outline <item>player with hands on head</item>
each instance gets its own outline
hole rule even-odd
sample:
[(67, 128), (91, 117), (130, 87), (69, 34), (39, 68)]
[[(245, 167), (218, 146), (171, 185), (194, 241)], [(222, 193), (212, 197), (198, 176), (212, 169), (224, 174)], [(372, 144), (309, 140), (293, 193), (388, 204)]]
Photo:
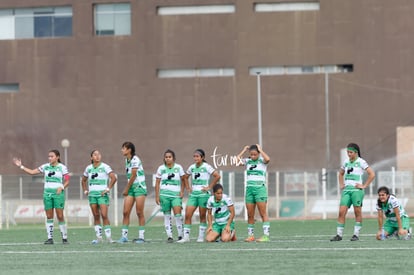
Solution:
[[(266, 181), (267, 166), (270, 160), (270, 158), (263, 150), (259, 144), (249, 146), (245, 146), (241, 152), (237, 156), (241, 162), (240, 164), (246, 166), (246, 181), (245, 200), (248, 218), (248, 237), (244, 240), (247, 242), (252, 242), (256, 241), (254, 235), (255, 217), (255, 213), (256, 205), (263, 222), (263, 236), (256, 240), (259, 242), (268, 242), (270, 237), (270, 224), (267, 211), (267, 203), (268, 197)], [(243, 155), (248, 151), (249, 157), (243, 159)]]
[[(108, 209), (110, 200), (109, 195), (110, 191), (115, 184), (117, 180), (116, 176), (111, 167), (102, 161), (102, 154), (97, 150), (93, 150), (90, 155), (91, 163), (86, 167), (82, 177), (82, 186), (84, 194), (88, 196), (90, 206), (94, 219), (94, 226), (96, 237), (96, 239), (92, 241), (92, 244), (102, 243), (103, 240), (102, 235), (102, 228), (105, 233), (106, 238), (109, 243), (112, 243), (112, 236), (110, 222), (108, 215)], [(102, 225), (101, 222), (101, 216), (102, 218)]]
[(43, 200), (46, 217), (46, 223), (47, 239), (43, 244), (54, 244), (53, 236), (54, 228), (54, 212), (58, 220), (58, 223), (62, 238), (63, 244), (68, 244), (67, 226), (64, 217), (65, 195), (65, 188), (68, 188), (70, 177), (67, 167), (60, 162), (60, 152), (57, 150), (50, 150), (48, 153), (48, 160), (49, 162), (42, 165), (37, 168), (31, 169), (23, 166), (21, 159), (13, 158), (13, 163), (26, 173), (30, 175), (44, 174), (44, 185)]

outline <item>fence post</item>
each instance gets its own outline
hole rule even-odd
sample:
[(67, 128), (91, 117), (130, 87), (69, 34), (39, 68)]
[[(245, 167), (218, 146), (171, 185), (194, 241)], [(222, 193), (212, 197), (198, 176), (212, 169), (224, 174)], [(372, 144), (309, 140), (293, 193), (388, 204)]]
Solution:
[[(324, 168), (322, 168), (322, 199), (326, 206), (327, 197), (326, 197), (327, 179), (327, 170)], [(325, 221), (327, 218), (326, 207), (323, 207), (323, 213), (322, 217)]]
[(118, 226), (119, 222), (118, 221), (118, 175), (115, 175), (117, 179), (117, 181), (113, 189), (114, 208), (114, 225), (117, 226)]
[(235, 199), (235, 181), (234, 172), (228, 172), (229, 189), (229, 194), (230, 198)]
[(279, 171), (276, 171), (276, 218), (280, 218), (280, 175)]
[(395, 178), (396, 180), (395, 173), (395, 168), (393, 165), (392, 170), (392, 193), (395, 194), (396, 192), (396, 183)]
[(308, 209), (308, 185), (307, 187), (308, 177), (307, 172), (304, 172), (304, 217), (307, 217)]
[(2, 229), (3, 219), (3, 210), (2, 206), (3, 202), (2, 197), (2, 175), (0, 175), (0, 230)]

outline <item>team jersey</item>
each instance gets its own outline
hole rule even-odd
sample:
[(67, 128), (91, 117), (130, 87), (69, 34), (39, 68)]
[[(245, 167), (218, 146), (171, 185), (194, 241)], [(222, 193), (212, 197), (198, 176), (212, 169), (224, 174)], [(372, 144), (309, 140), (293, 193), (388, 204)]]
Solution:
[(377, 211), (382, 210), (385, 215), (388, 219), (393, 221), (397, 221), (396, 216), (394, 209), (397, 208), (399, 209), (400, 217), (408, 217), (407, 213), (406, 213), (404, 208), (401, 203), (394, 195), (390, 195), (387, 202), (384, 204), (378, 205), (378, 202), (377, 205)]
[(64, 164), (60, 163), (59, 162), (56, 166), (52, 166), (50, 163), (46, 163), (37, 168), (40, 172), (44, 174), (44, 187), (45, 191), (49, 191), (46, 189), (54, 189), (50, 191), (52, 191), (59, 188), (64, 188), (64, 181), (63, 176), (69, 173), (67, 168)]
[(164, 164), (157, 169), (156, 178), (161, 179), (160, 184), (160, 196), (175, 197), (179, 197), (181, 189), (181, 177), (185, 174), (184, 170), (180, 164), (174, 163), (173, 167), (169, 168)]
[(364, 173), (364, 172), (369, 166), (367, 162), (363, 159), (359, 157), (357, 159), (352, 162), (348, 160), (345, 161), (341, 167), (341, 169), (345, 172), (344, 177), (344, 181), (345, 187), (350, 186), (354, 187), (357, 184), (362, 184), (362, 177)]
[(142, 188), (146, 190), (145, 175), (145, 174), (142, 163), (138, 156), (134, 155), (131, 159), (132, 160), (125, 160), (126, 174), (128, 181), (131, 177), (132, 169), (137, 168), (136, 177), (133, 184), (137, 184)]
[(215, 199), (214, 195), (209, 198), (207, 202), (207, 209), (211, 209), (212, 210), (212, 214), (214, 217), (214, 222), (220, 225), (225, 225), (227, 222), (230, 216), (229, 206), (233, 206), (233, 203), (230, 197), (229, 197), (225, 194), (224, 193), (221, 200), (217, 202)]
[(97, 167), (93, 167), (95, 166), (92, 164), (88, 165), (85, 170), (83, 176), (87, 178), (88, 178), (89, 190), (89, 196), (100, 195), (107, 187), (109, 176), (109, 174), (113, 172), (110, 166), (104, 163), (99, 163), (101, 164)]
[(249, 158), (245, 158), (242, 160), (244, 165), (246, 166), (247, 182), (247, 187), (258, 187), (263, 186), (266, 182), (266, 175), (267, 165), (264, 161), (263, 157), (260, 156), (257, 160), (253, 160)]
[(195, 196), (199, 196), (207, 194), (207, 193), (202, 191), (202, 188), (207, 187), (209, 186), (210, 176), (215, 170), (211, 165), (205, 162), (203, 162), (199, 167), (194, 163), (187, 169), (186, 174), (191, 175), (192, 195)]

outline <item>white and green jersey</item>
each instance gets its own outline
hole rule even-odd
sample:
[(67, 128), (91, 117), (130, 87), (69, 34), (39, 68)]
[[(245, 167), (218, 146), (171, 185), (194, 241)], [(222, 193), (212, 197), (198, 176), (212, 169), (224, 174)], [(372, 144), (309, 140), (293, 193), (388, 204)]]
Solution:
[(207, 202), (207, 209), (211, 209), (212, 210), (212, 214), (214, 217), (214, 222), (220, 225), (226, 225), (230, 216), (229, 206), (233, 206), (233, 203), (230, 197), (229, 197), (225, 194), (223, 194), (222, 198), (220, 201), (216, 201), (214, 195), (209, 198)]
[(356, 184), (362, 184), (363, 180), (362, 177), (364, 173), (364, 172), (369, 166), (367, 162), (363, 159), (359, 157), (352, 162), (348, 160), (344, 162), (341, 168), (344, 172), (344, 180), (345, 188), (350, 188), (355, 187)]
[(64, 188), (64, 178), (63, 180), (64, 175), (68, 174), (69, 173), (67, 168), (64, 164), (60, 163), (59, 162), (56, 166), (52, 166), (50, 163), (46, 163), (37, 168), (40, 172), (44, 174), (44, 188), (45, 192), (53, 192), (57, 189), (60, 188)]
[(108, 187), (108, 184), (109, 174), (113, 172), (110, 166), (106, 164), (101, 162), (99, 166), (96, 167), (95, 168), (93, 164), (88, 165), (85, 170), (83, 176), (87, 178), (88, 178), (89, 190), (89, 196), (100, 196), (103, 191)]
[(197, 197), (205, 195), (210, 193), (203, 192), (201, 188), (207, 187), (209, 186), (211, 173), (214, 173), (215, 169), (209, 164), (205, 162), (204, 162), (199, 166), (198, 167), (195, 163), (190, 166), (186, 172), (186, 174), (191, 175), (192, 195)]
[(173, 197), (179, 197), (181, 189), (181, 177), (185, 174), (184, 170), (180, 164), (174, 163), (173, 167), (169, 168), (164, 164), (157, 169), (156, 178), (161, 179), (160, 184), (160, 196)]
[(145, 175), (145, 174), (142, 163), (138, 156), (134, 155), (129, 161), (127, 160), (125, 161), (126, 173), (126, 174), (128, 181), (131, 177), (132, 169), (137, 168), (136, 176), (135, 180), (133, 184), (137, 184), (142, 188), (146, 190)]
[(382, 210), (385, 215), (388, 219), (392, 221), (397, 222), (396, 215), (394, 209), (397, 208), (399, 209), (400, 217), (408, 217), (407, 213), (406, 213), (404, 208), (400, 201), (393, 195), (390, 195), (387, 202), (384, 204), (378, 205), (377, 203), (377, 210)]
[(260, 156), (257, 160), (253, 160), (249, 158), (245, 158), (242, 160), (244, 165), (246, 166), (247, 182), (247, 187), (259, 187), (263, 186), (266, 182), (266, 175), (267, 165), (264, 161), (263, 157)]

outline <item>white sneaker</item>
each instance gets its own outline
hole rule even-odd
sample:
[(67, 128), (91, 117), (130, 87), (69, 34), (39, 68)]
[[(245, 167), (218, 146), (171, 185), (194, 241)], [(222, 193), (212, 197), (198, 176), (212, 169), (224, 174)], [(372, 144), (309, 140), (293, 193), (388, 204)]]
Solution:
[(98, 238), (94, 240), (90, 243), (94, 244), (97, 244), (102, 243), (102, 238)]
[(183, 243), (190, 242), (190, 239), (185, 237), (177, 241), (177, 243)]
[(204, 237), (200, 236), (197, 238), (197, 242), (200, 243), (204, 242)]

